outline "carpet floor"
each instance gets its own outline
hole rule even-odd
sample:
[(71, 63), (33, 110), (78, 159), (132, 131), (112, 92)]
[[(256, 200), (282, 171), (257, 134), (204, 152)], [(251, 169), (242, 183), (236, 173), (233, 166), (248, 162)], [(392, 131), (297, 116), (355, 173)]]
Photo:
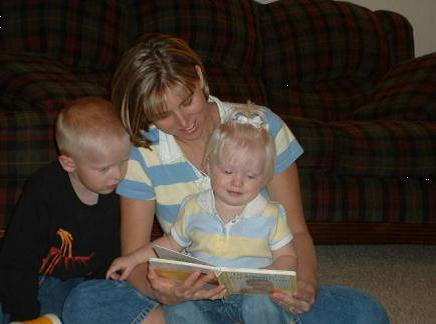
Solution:
[(436, 245), (317, 245), (316, 249), (318, 260), (318, 275), (320, 284), (335, 284), (350, 286), (364, 291), (377, 298), (387, 311), (392, 324), (436, 324)]

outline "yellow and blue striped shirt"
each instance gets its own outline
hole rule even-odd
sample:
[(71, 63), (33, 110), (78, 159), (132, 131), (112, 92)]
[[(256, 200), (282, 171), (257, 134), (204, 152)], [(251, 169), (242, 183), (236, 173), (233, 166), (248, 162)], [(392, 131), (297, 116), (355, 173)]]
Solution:
[(190, 255), (218, 266), (254, 268), (263, 267), (272, 264), (272, 251), (279, 249), (292, 240), (292, 235), (288, 226), (286, 213), (282, 205), (265, 199), (261, 194), (248, 203), (240, 215), (228, 223), (224, 223), (215, 209), (213, 190), (207, 190), (187, 197), (181, 205), (176, 222), (171, 229), (171, 234), (178, 244), (184, 247)]

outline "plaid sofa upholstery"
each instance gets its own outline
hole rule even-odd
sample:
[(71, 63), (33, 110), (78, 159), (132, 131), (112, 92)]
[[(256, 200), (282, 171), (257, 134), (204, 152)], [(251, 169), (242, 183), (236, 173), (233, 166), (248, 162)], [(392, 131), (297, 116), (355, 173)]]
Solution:
[[(66, 101), (85, 95), (109, 97), (111, 76), (123, 51), (144, 32), (161, 32), (176, 35), (187, 40), (204, 60), (211, 93), (226, 101), (243, 102), (249, 99), (258, 104), (267, 105), (284, 119), (303, 146), (305, 153), (298, 161), (304, 210), (310, 228), (316, 242), (436, 242), (436, 126), (435, 122), (436, 102), (436, 53), (414, 59), (413, 30), (407, 19), (397, 13), (389, 11), (371, 11), (363, 7), (345, 2), (329, 0), (283, 0), (263, 5), (251, 0), (63, 0), (17, 0), (0, 2), (2, 25), (0, 32), (0, 210), (0, 230), (4, 229), (26, 179), (34, 170), (56, 157), (52, 127), (57, 114)], [(159, 227), (154, 227), (154, 235), (159, 235)]]

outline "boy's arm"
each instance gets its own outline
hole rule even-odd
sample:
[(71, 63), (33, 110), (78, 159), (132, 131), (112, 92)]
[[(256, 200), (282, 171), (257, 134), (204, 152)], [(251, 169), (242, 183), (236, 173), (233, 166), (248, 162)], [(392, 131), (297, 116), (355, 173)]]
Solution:
[(11, 320), (29, 320), (39, 316), (40, 309), (40, 305), (37, 298), (39, 287), (38, 281), (40, 264), (45, 248), (41, 243), (48, 229), (46, 216), (48, 215), (44, 208), (44, 202), (36, 196), (37, 188), (32, 184), (27, 184), (19, 201), (8, 227), (0, 257), (0, 275), (1, 277), (0, 288), (3, 295), (7, 296), (7, 299), (2, 301), (3, 311), (8, 313), (12, 316)]

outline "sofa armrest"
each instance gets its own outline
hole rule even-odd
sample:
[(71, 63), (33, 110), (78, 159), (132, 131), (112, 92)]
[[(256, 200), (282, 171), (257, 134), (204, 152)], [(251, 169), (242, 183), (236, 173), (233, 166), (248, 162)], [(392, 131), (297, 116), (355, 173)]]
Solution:
[(436, 52), (418, 58), (409, 60), (404, 62), (386, 74), (383, 80), (381, 81), (368, 104), (361, 107), (347, 117), (351, 120), (367, 120), (380, 119), (413, 120), (436, 121)]
[(374, 12), (379, 18), (386, 32), (389, 46), (390, 66), (393, 67), (406, 60), (414, 58), (414, 43), (413, 28), (410, 22), (402, 15), (398, 13), (386, 10), (378, 10)]

